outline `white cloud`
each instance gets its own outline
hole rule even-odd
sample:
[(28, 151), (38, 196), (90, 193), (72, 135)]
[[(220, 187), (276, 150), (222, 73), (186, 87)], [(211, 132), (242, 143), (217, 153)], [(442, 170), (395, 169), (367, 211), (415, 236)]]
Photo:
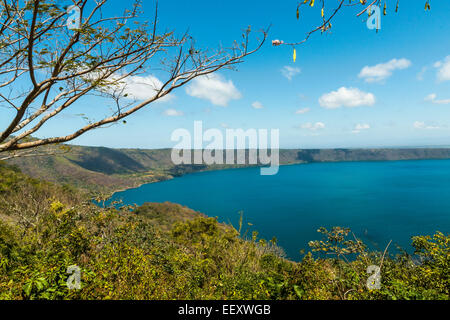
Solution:
[(403, 59), (393, 59), (387, 62), (378, 64), (374, 66), (365, 66), (360, 72), (358, 76), (359, 78), (363, 78), (367, 82), (371, 83), (372, 82), (380, 82), (390, 77), (393, 71), (397, 70), (406, 69), (411, 65), (411, 61), (407, 59), (401, 58)]
[(318, 130), (323, 129), (325, 128), (325, 124), (321, 122), (312, 123), (308, 122), (308, 123), (303, 124), (300, 126), (302, 129), (306, 129), (314, 131)]
[(303, 109), (299, 109), (294, 113), (299, 114), (304, 114), (310, 111), (310, 108), (301, 108)]
[(343, 107), (341, 106), (347, 107), (370, 106), (375, 103), (375, 96), (371, 93), (367, 93), (360, 90), (356, 88), (352, 88), (341, 87), (337, 91), (333, 91), (329, 93), (322, 95), (319, 99), (319, 104), (323, 107), (329, 109), (333, 109)]
[(252, 107), (256, 109), (261, 109), (265, 107), (258, 101), (256, 101), (252, 103)]
[(450, 55), (448, 55), (444, 60), (436, 62), (434, 65), (434, 67), (438, 69), (437, 73), (437, 77), (438, 81), (449, 81), (450, 79)]
[(425, 123), (424, 122), (416, 121), (415, 120), (414, 125), (413, 123), (414, 128), (419, 129), (423, 128), (425, 127)]
[(430, 130), (439, 129), (441, 128), (438, 126), (428, 125), (424, 122), (419, 121), (415, 121), (413, 125), (414, 128), (417, 129), (426, 129)]
[(435, 93), (431, 93), (433, 94), (428, 94), (430, 95), (426, 96), (424, 100), (427, 101), (434, 101), (436, 99), (437, 95)]
[(427, 72), (428, 68), (429, 67), (424, 66), (426, 67), (422, 67), (421, 71), (416, 75), (417, 80), (421, 81), (424, 80), (424, 74)]
[(156, 92), (164, 85), (158, 78), (150, 75), (146, 77), (136, 76), (127, 77), (125, 80), (126, 83), (124, 92), (127, 93), (138, 100), (145, 100), (150, 98), (154, 96)]
[(164, 111), (164, 114), (168, 116), (181, 116), (185, 114), (181, 111), (180, 111), (173, 109), (168, 109)]
[(288, 79), (288, 80), (292, 80), (294, 76), (295, 76), (301, 73), (301, 69), (296, 67), (284, 66), (281, 70), (282, 75)]
[(437, 99), (436, 100), (437, 96), (435, 93), (431, 93), (433, 94), (430, 94), (423, 100), (428, 101), (429, 101), (435, 104), (450, 104), (450, 99)]
[(212, 104), (220, 106), (226, 107), (231, 100), (236, 100), (241, 98), (241, 94), (234, 85), (231, 80), (226, 81), (222, 76), (215, 74), (203, 76), (194, 79), (190, 85), (186, 87), (186, 93), (191, 96), (210, 101)]
[[(143, 100), (147, 100), (153, 98), (162, 87), (164, 83), (153, 75), (143, 76), (129, 76), (121, 80), (122, 75), (118, 74), (114, 74), (107, 79), (112, 83), (106, 86), (105, 91), (111, 94), (116, 93), (128, 99)], [(161, 102), (170, 100), (175, 96), (171, 94), (168, 94), (157, 100), (157, 102)], [(100, 73), (92, 72), (86, 78), (90, 80), (94, 80), (101, 76)]]
[(370, 125), (368, 124), (356, 124), (353, 130), (352, 129), (352, 133), (359, 133), (363, 130), (366, 130), (370, 129)]
[(361, 130), (370, 129), (370, 125), (368, 124), (357, 124), (355, 127), (356, 130)]

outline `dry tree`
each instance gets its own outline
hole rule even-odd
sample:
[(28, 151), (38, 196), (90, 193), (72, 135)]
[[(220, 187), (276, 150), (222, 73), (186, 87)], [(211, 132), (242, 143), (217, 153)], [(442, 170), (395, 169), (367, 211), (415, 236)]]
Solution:
[[(151, 21), (143, 21), (141, 2), (136, 0), (131, 8), (116, 16), (107, 16), (103, 13), (111, 0), (72, 0), (73, 4), (68, 8), (60, 6), (56, 0), (0, 0), (0, 116), (7, 127), (0, 131), (0, 160), (20, 156), (33, 156), (40, 153), (46, 154), (55, 148), (45, 149), (50, 146), (68, 142), (91, 130), (120, 122), (125, 122), (125, 118), (167, 96), (174, 90), (199, 77), (204, 76), (225, 68), (233, 68), (247, 56), (257, 51), (266, 40), (267, 32), (261, 30), (261, 36), (250, 39), (250, 28), (243, 32), (241, 41), (236, 41), (227, 48), (220, 47), (215, 50), (196, 48), (194, 39), (187, 32), (177, 36), (175, 31), (161, 31), (159, 27), (157, 2)], [(83, 103), (83, 98), (92, 95), (111, 99), (107, 114), (98, 118), (97, 106), (90, 106), (91, 113), (71, 115), (84, 119), (81, 125), (67, 134), (56, 134), (43, 138), (38, 138), (43, 126), (52, 121), (63, 121), (68, 110), (74, 110)], [(147, 95), (144, 99), (131, 95), (127, 89), (130, 78), (146, 87)], [(164, 76), (163, 80), (152, 76), (155, 71)]]

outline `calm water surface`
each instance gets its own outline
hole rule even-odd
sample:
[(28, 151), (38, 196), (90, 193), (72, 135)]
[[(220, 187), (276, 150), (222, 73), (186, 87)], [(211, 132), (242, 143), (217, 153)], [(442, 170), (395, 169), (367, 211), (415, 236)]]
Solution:
[(221, 222), (228, 222), (237, 226), (239, 218), (239, 211), (244, 211), (244, 220), (253, 224), (252, 230), (257, 230), (263, 238), (270, 239), (275, 236), (290, 258), (300, 259), (299, 249), (306, 248), (308, 241), (320, 238), (316, 230), (321, 226), (329, 227), (340, 226), (350, 227), (362, 240), (374, 247), (382, 250), (390, 240), (409, 250), (410, 238), (414, 235), (432, 234), (437, 230), (446, 233), (450, 232), (450, 160), (424, 160), (422, 161), (320, 163), (302, 165), (282, 166), (276, 176), (260, 176), (258, 168), (235, 169), (191, 174), (171, 180), (147, 185), (117, 193), (113, 196), (113, 200), (121, 199), (126, 204), (142, 204), (146, 202), (161, 202), (168, 201), (182, 204), (211, 216), (217, 216)]

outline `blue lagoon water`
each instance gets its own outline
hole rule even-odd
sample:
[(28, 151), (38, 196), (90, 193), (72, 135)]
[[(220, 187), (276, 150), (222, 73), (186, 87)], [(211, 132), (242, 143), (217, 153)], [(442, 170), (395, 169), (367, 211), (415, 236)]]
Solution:
[(419, 161), (319, 163), (298, 165), (282, 166), (278, 174), (273, 176), (261, 176), (259, 168), (248, 168), (196, 173), (162, 182), (144, 185), (138, 188), (116, 193), (111, 200), (121, 200), (126, 204), (142, 204), (146, 202), (163, 202), (168, 201), (181, 204), (214, 217), (218, 217), (219, 221), (238, 225), (240, 211), (244, 212), (245, 225), (250, 221), (252, 230), (257, 230), (262, 238), (270, 239), (275, 236), (290, 258), (300, 259), (299, 249), (308, 249), (308, 241), (321, 238), (316, 231), (320, 226), (330, 227), (335, 226), (350, 227), (355, 234), (372, 247), (382, 250), (390, 240), (406, 249), (410, 249), (411, 236), (431, 234), (438, 230), (445, 233), (450, 233), (450, 160), (423, 160)]

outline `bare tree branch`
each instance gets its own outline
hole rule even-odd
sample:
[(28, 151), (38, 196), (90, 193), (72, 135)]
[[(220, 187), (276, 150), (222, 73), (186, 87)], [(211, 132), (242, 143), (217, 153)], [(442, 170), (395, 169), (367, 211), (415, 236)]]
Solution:
[[(340, 12), (347, 7), (364, 6), (363, 10), (356, 14), (358, 18), (367, 11), (370, 17), (371, 12), (370, 8), (375, 5), (381, 6), (381, 0), (374, 0), (369, 3), (365, 0), (333, 0), (335, 1), (327, 0), (321, 0), (317, 1), (311, 0), (299, 0), (297, 7), (297, 19), (300, 19), (304, 11), (300, 11), (301, 6), (305, 6), (314, 7), (315, 3), (320, 1), (321, 5), (321, 11), (322, 21), (320, 25), (307, 32), (305, 37), (303, 40), (295, 42), (286, 42), (282, 40), (273, 40), (272, 43), (275, 46), (285, 45), (294, 47), (304, 43), (315, 33), (319, 31), (323, 32), (328, 31), (332, 28), (331, 22), (337, 15)], [(383, 14), (387, 15), (387, 2), (395, 4), (395, 12), (397, 12), (399, 7), (399, 0), (384, 1)], [(337, 3), (335, 8), (329, 11), (331, 13), (327, 15), (328, 8), (327, 4), (331, 2)], [(425, 0), (425, 10), (430, 10), (429, 0)]]
[[(186, 33), (178, 37), (174, 31), (158, 32), (158, 6), (155, 2), (155, 15), (150, 24), (141, 20), (141, 2), (137, 0), (130, 9), (114, 17), (103, 17), (102, 10), (109, 2), (105, 0), (92, 2), (87, 0), (72, 0), (80, 10), (80, 24), (76, 29), (68, 30), (66, 9), (59, 6), (57, 0), (1, 0), (0, 8), (0, 106), (4, 106), (5, 118), (9, 119), (6, 128), (0, 132), (0, 154), (5, 153), (4, 158), (27, 156), (38, 153), (24, 151), (43, 146), (68, 142), (91, 130), (115, 123), (167, 96), (174, 90), (197, 78), (225, 68), (232, 68), (243, 61), (245, 57), (259, 50), (266, 40), (267, 32), (261, 31), (263, 37), (255, 42), (250, 40), (250, 31), (245, 31), (242, 44), (235, 43), (230, 48), (211, 51), (198, 49), (192, 50), (192, 37)], [(61, 121), (62, 113), (76, 107), (81, 99), (88, 96), (94, 96), (112, 100), (115, 106), (109, 114), (99, 119), (91, 119), (91, 114), (79, 116), (90, 120), (70, 134), (38, 138), (40, 131), (50, 120)], [(140, 75), (153, 78), (156, 71), (164, 71), (166, 76), (159, 85), (149, 86), (149, 96), (140, 100), (128, 93), (129, 80)], [(249, 43), (254, 43), (254, 49), (249, 49)], [(9, 152), (20, 151), (14, 155)]]

